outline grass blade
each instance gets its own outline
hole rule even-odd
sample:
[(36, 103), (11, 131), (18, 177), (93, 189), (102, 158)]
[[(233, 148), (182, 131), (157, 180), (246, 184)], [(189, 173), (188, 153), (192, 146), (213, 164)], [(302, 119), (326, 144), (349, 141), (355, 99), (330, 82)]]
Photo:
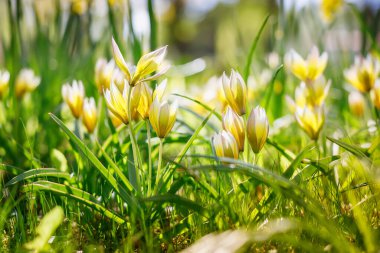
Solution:
[(42, 169), (33, 169), (25, 172), (19, 175), (18, 175), (10, 180), (5, 184), (5, 187), (19, 183), (26, 180), (35, 178), (44, 177), (51, 177), (65, 179), (70, 181), (71, 177), (68, 173), (52, 168), (44, 168)]

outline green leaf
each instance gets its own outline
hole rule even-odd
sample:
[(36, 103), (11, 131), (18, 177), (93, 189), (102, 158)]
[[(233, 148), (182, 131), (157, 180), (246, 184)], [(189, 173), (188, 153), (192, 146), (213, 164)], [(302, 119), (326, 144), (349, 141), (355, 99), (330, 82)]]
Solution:
[(103, 176), (106, 180), (120, 196), (123, 200), (127, 202), (131, 208), (140, 208), (139, 204), (136, 200), (131, 194), (131, 189), (126, 189), (121, 185), (118, 184), (118, 183), (109, 170), (104, 167), (104, 166), (97, 158), (89, 149), (88, 147), (83, 144), (81, 140), (66, 127), (64, 123), (53, 114), (49, 113), (51, 117), (65, 133), (69, 138), (77, 147), (84, 155), (98, 170)]
[(296, 168), (300, 163), (306, 154), (316, 147), (315, 146), (313, 142), (312, 144), (307, 145), (306, 147), (301, 150), (301, 151), (295, 158), (288, 167), (283, 174), (284, 177), (289, 179), (292, 177), (294, 172)]
[(247, 83), (248, 79), (252, 62), (253, 55), (257, 46), (258, 42), (265, 27), (267, 22), (268, 22), (270, 15), (267, 15), (259, 30), (259, 31), (251, 45), (251, 47), (247, 58), (247, 62), (244, 69), (244, 80), (247, 85)]
[(332, 142), (338, 145), (344, 149), (348, 151), (353, 154), (359, 158), (364, 159), (368, 159), (368, 155), (367, 157), (365, 153), (365, 149), (362, 148), (351, 144), (348, 144), (339, 140), (327, 136), (326, 138)]
[(38, 182), (31, 183), (24, 186), (23, 189), (24, 192), (35, 192), (44, 191), (64, 196), (75, 200), (80, 202), (97, 211), (103, 214), (116, 222), (121, 224), (125, 222), (125, 220), (103, 206), (103, 205), (99, 204), (95, 197), (88, 193), (82, 190), (67, 185), (45, 181), (36, 181)]
[(35, 169), (29, 170), (15, 177), (8, 181), (5, 185), (5, 187), (16, 184), (29, 179), (36, 179), (42, 177), (51, 177), (69, 180), (71, 179), (71, 177), (68, 173), (64, 172), (61, 171), (54, 168), (44, 168), (42, 169)]

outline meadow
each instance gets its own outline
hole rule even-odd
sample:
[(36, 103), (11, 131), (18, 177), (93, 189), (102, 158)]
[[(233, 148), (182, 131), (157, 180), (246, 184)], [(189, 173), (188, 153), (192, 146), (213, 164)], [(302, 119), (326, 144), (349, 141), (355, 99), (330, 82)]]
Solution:
[(380, 213), (378, 207), (380, 188), (380, 5), (375, 1), (322, 0), (318, 1), (242, 1), (90, 0), (0, 0), (0, 252), (345, 252), (378, 252), (380, 248)]

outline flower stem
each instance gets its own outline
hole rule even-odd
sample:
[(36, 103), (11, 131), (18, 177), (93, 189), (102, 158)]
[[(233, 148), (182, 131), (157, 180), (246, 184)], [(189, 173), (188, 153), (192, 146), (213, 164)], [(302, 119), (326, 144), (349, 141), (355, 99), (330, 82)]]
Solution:
[(151, 137), (149, 121), (147, 119), (146, 122), (147, 135), (148, 145), (148, 194), (146, 195), (150, 196), (151, 192), (152, 178), (152, 165), (151, 148)]
[(156, 176), (155, 185), (156, 189), (155, 191), (157, 194), (158, 189), (158, 185), (160, 177), (162, 164), (163, 145), (163, 139), (160, 138), (159, 147), (159, 155), (158, 166)]

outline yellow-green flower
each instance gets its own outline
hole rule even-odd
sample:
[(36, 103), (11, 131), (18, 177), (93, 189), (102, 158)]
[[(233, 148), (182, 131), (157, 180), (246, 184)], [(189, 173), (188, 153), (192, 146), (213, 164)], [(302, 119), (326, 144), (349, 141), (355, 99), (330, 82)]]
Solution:
[(72, 12), (78, 15), (81, 15), (87, 12), (89, 5), (88, 0), (71, 0), (71, 8)]
[(225, 113), (224, 113), (222, 122), (224, 130), (225, 130), (232, 134), (236, 141), (237, 142), (239, 151), (244, 151), (245, 130), (244, 119), (240, 116), (238, 115), (228, 106)]
[(309, 84), (318, 78), (322, 74), (326, 67), (328, 59), (328, 56), (326, 52), (323, 52), (320, 56), (318, 48), (314, 46), (309, 53), (308, 58), (304, 59), (295, 51), (292, 49), (286, 56), (285, 61), (287, 66), (294, 75), (298, 78), (303, 81), (307, 84)]
[(108, 109), (107, 112), (108, 110), (108, 115), (111, 120), (112, 125), (116, 128), (117, 128), (122, 124), (124, 123), (120, 120), (121, 119), (114, 114)]
[(35, 75), (32, 69), (22, 69), (18, 75), (16, 79), (15, 88), (15, 94), (18, 99), (22, 98), (25, 94), (34, 90), (39, 86), (41, 79), (41, 78)]
[(325, 78), (323, 76), (319, 77), (316, 81), (309, 85), (307, 85), (303, 82), (296, 88), (295, 93), (295, 101), (296, 105), (300, 107), (309, 106), (319, 106), (323, 104), (326, 98), (330, 88), (331, 84), (330, 80), (326, 82)]
[(97, 60), (95, 68), (95, 84), (97, 85), (99, 93), (102, 94), (104, 90), (109, 88), (113, 75), (114, 70), (115, 68), (115, 64), (113, 60), (107, 62), (107, 60), (103, 58)]
[(344, 3), (344, 0), (322, 0), (321, 4), (320, 8), (321, 6), (322, 17), (328, 22), (329, 22), (333, 19), (336, 14), (342, 7)]
[(319, 136), (319, 134), (323, 126), (325, 118), (323, 106), (317, 107), (309, 107), (305, 106), (307, 107), (297, 107), (295, 114), (296, 119), (301, 128), (303, 129), (312, 140), (317, 140)]
[(104, 96), (106, 100), (107, 106), (109, 110), (125, 124), (128, 124), (130, 119), (129, 115), (128, 106), (129, 103), (128, 98), (129, 86), (125, 84), (124, 89), (122, 93), (115, 84), (116, 83), (111, 83), (110, 89), (105, 90)]
[(84, 87), (82, 81), (78, 81), (74, 80), (71, 86), (67, 83), (62, 86), (62, 95), (64, 100), (69, 107), (74, 117), (78, 119), (81, 115), (83, 110), (83, 103), (85, 94), (84, 89)]
[(214, 135), (212, 139), (212, 142), (217, 156), (223, 158), (231, 158), (238, 159), (239, 152), (238, 147), (238, 145), (235, 139), (232, 134), (224, 130), (223, 130), (219, 133)]
[(82, 120), (88, 132), (91, 133), (93, 132), (96, 126), (97, 122), (97, 113), (95, 101), (93, 97), (89, 98), (85, 98), (84, 103), (83, 109), (83, 113)]
[(380, 65), (378, 60), (370, 55), (365, 58), (361, 57), (355, 57), (355, 62), (349, 69), (344, 71), (345, 79), (358, 90), (365, 93), (371, 90), (375, 84), (376, 79), (379, 75), (380, 71)]
[[(117, 65), (120, 69), (125, 75), (128, 82), (130, 86), (134, 86), (142, 82), (150, 81), (155, 80), (165, 73), (168, 69), (168, 66), (163, 66), (163, 61), (166, 54), (167, 46), (162, 47), (154, 51), (144, 55), (139, 60), (133, 73), (130, 68), (125, 61), (116, 42), (112, 38), (113, 53), (114, 59)], [(154, 72), (157, 72), (153, 75), (150, 75)]]
[(150, 107), (152, 103), (153, 99), (153, 94), (152, 90), (147, 83), (140, 83), (133, 88), (132, 96), (132, 100), (134, 100), (137, 102), (132, 102), (132, 104), (136, 104), (138, 113), (139, 113), (140, 117), (144, 120), (149, 118)]
[(171, 130), (176, 120), (177, 104), (175, 103), (171, 105), (166, 101), (161, 102), (157, 97), (156, 97), (150, 107), (149, 118), (151, 124), (156, 133), (159, 138), (165, 138)]
[(380, 109), (380, 79), (377, 79), (377, 80), (370, 94), (373, 105), (378, 109)]
[(259, 153), (260, 151), (263, 147), (265, 143), (269, 133), (269, 124), (267, 116), (264, 108), (258, 106), (252, 110), (249, 116), (247, 123), (247, 138), (252, 149), (254, 153)]
[(222, 78), (222, 85), (225, 96), (226, 99), (229, 105), (237, 114), (241, 116), (245, 114), (246, 112), (246, 108), (247, 90), (246, 85), (244, 81), (239, 73), (234, 71), (235, 70), (231, 70), (230, 78), (227, 77), (225, 73), (223, 73)]
[(363, 96), (360, 92), (354, 91), (349, 93), (348, 99), (349, 107), (352, 113), (356, 116), (360, 117), (364, 115), (365, 105), (365, 100)]
[(0, 71), (0, 99), (4, 96), (8, 88), (9, 84), (10, 75), (8, 71)]

